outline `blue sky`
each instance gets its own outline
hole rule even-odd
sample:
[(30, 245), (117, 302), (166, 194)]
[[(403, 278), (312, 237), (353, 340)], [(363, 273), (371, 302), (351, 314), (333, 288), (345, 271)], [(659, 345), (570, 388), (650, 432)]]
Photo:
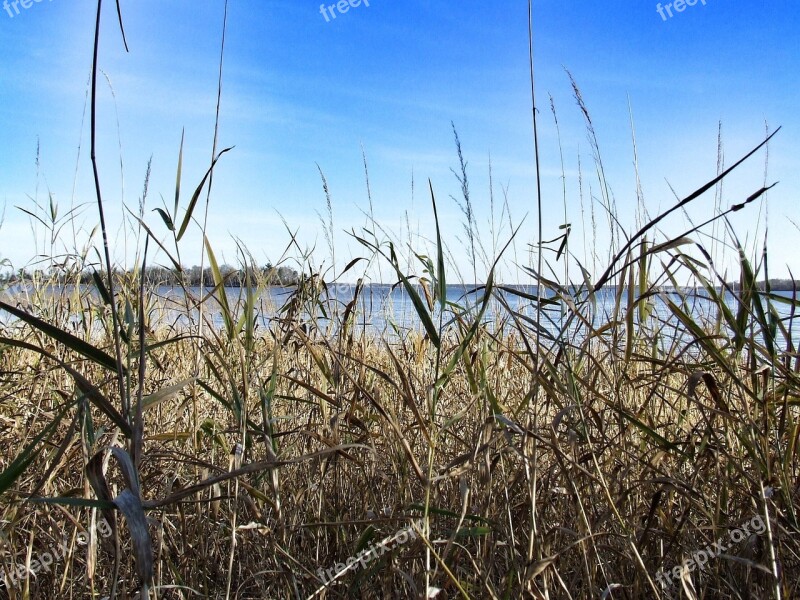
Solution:
[[(236, 146), (217, 165), (209, 210), (208, 235), (221, 261), (236, 263), (236, 238), (261, 262), (278, 260), (290, 239), (282, 219), (297, 233), (301, 249), (314, 248), (315, 264), (332, 264), (319, 216), (327, 211), (317, 164), (327, 177), (333, 205), (336, 269), (366, 252), (344, 231), (364, 227), (369, 206), (361, 152), (368, 158), (373, 216), (389, 237), (411, 241), (421, 252), (433, 234), (427, 179), (432, 181), (454, 265), (469, 282), (473, 278), (463, 238), (463, 217), (452, 196), (459, 197), (459, 185), (450, 169), (458, 166), (451, 121), (461, 138), (478, 226), (487, 252), (509, 236), (508, 216), (501, 217), (504, 196), (514, 225), (524, 220), (509, 260), (527, 263), (526, 249), (536, 242), (537, 223), (527, 46), (527, 5), (524, 1), (499, 3), (371, 0), (325, 20), (319, 3), (302, 0), (230, 0), (218, 148)], [(566, 181), (567, 218), (574, 226), (571, 251), (592, 270), (598, 270), (609, 251), (608, 221), (595, 201), (596, 227), (591, 226), (591, 196), (601, 192), (582, 114), (576, 104), (566, 70), (573, 74), (592, 117), (606, 176), (622, 224), (629, 230), (636, 226), (637, 200), (631, 122), (635, 128), (643, 203), (652, 216), (676, 202), (671, 187), (682, 198), (716, 174), (719, 122), (728, 165), (763, 140), (766, 128), (784, 127), (770, 145), (767, 182), (781, 181), (765, 199), (731, 219), (737, 234), (752, 249), (759, 246), (768, 221), (772, 276), (800, 275), (800, 258), (791, 240), (798, 240), (800, 172), (800, 41), (798, 9), (790, 0), (753, 1), (701, 0), (664, 19), (651, 1), (565, 2), (534, 1), (536, 86), (539, 108), (545, 239), (557, 237), (564, 215), (559, 142), (547, 96), (551, 94), (558, 115)], [(223, 1), (121, 1), (130, 53), (124, 53), (113, 3), (105, 2), (100, 65), (103, 71), (98, 94), (99, 164), (116, 260), (129, 264), (136, 256), (133, 237), (121, 228), (123, 203), (137, 210), (149, 158), (153, 163), (146, 209), (172, 205), (181, 132), (185, 130), (183, 207), (209, 165), (212, 147)], [(96, 4), (89, 1), (45, 0), (0, 11), (0, 203), (5, 205), (0, 254), (19, 268), (50, 249), (47, 233), (16, 207), (32, 211), (52, 193), (62, 214), (76, 205), (78, 242), (97, 224), (89, 158), (88, 113), (85, 108)], [(733, 177), (722, 189), (722, 207), (741, 202), (764, 183), (765, 156), (762, 151)], [(675, 235), (713, 214), (713, 192), (662, 224), (663, 235)], [(200, 263), (201, 239), (195, 226), (180, 246), (184, 264)], [(73, 248), (72, 224), (62, 229), (54, 253)], [(166, 232), (157, 215), (147, 209), (146, 219), (158, 233)], [(495, 208), (493, 236), (489, 176), (490, 158)]]

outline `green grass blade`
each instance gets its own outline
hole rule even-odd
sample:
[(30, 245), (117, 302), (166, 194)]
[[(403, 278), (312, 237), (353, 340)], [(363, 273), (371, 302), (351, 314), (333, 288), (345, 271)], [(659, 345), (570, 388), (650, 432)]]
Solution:
[[(116, 360), (105, 352), (83, 340), (28, 313), (4, 302), (0, 301), (0, 308), (11, 314), (40, 331), (53, 340), (61, 343), (65, 346), (95, 363), (117, 373), (117, 365)], [(122, 367), (123, 374), (127, 371)]]
[(218, 292), (218, 297), (227, 334), (229, 339), (232, 339), (234, 335), (234, 324), (230, 307), (228, 301), (225, 286), (225, 282), (220, 270), (216, 259), (209, 241), (206, 236), (204, 239), (214, 280), (215, 288)]
[(64, 506), (69, 506), (83, 508), (94, 508), (103, 510), (114, 509), (115, 505), (111, 502), (101, 500), (71, 497), (55, 497), (51, 498), (41, 497), (32, 497), (28, 501), (41, 504), (48, 504)]
[(446, 280), (443, 245), (441, 237), (439, 221), (434, 192), (432, 188), (432, 184), (429, 178), (429, 185), (431, 196), (435, 222), (436, 231), (437, 253), (437, 293), (439, 297), (440, 309), (443, 315), (446, 305)]
[(232, 146), (221, 151), (214, 160), (200, 183), (194, 193), (191, 199), (176, 239), (180, 241), (185, 233), (190, 221), (200, 195), (216, 164), (223, 154), (233, 149)]
[(406, 292), (409, 296), (416, 311), (429, 337), (436, 347), (440, 347), (441, 343), (440, 337), (438, 331), (433, 322), (431, 315), (428, 311), (426, 306), (414, 286), (410, 281), (402, 272), (400, 268), (392, 245), (390, 243), (391, 263), (402, 283)]
[(4, 471), (0, 475), (0, 496), (13, 486), (14, 482), (25, 472), (27, 468), (36, 458), (44, 446), (40, 444), (46, 437), (49, 442), (50, 437), (55, 433), (67, 411), (74, 405), (74, 402), (67, 404), (53, 419), (34, 439)]
[(173, 215), (177, 217), (178, 208), (179, 204), (182, 173), (183, 151), (185, 135), (185, 128), (182, 132), (177, 170), (175, 192), (174, 209)]

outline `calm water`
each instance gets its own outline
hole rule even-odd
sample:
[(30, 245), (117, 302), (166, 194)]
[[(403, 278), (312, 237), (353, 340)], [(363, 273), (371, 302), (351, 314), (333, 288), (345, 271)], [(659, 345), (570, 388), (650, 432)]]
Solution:
[[(411, 299), (402, 286), (374, 284), (362, 287), (356, 307), (356, 326), (371, 334), (394, 337), (408, 330), (421, 330), (422, 326)], [(484, 318), (491, 329), (522, 327), (526, 333), (535, 333), (535, 302), (524, 296), (536, 296), (536, 288), (532, 286), (509, 286), (511, 290), (495, 290)], [(314, 302), (307, 301), (300, 312), (303, 319), (314, 320), (331, 335), (339, 319), (330, 317), (343, 315), (346, 307), (353, 299), (356, 286), (348, 284), (333, 285)], [(179, 327), (188, 323), (185, 297), (182, 288), (160, 287), (148, 317), (150, 324), (158, 322)], [(295, 291), (294, 287), (273, 287), (267, 289), (256, 299), (254, 316), (256, 329), (263, 330), (275, 324), (283, 315)], [(680, 307), (682, 297), (674, 291), (649, 298), (652, 307), (651, 328), (660, 330), (666, 340), (687, 338), (685, 331), (666, 303), (667, 298)], [(542, 336), (580, 337), (585, 330), (563, 305), (545, 307), (541, 318)], [(470, 286), (452, 285), (447, 287), (447, 301), (453, 305), (444, 313), (445, 324), (457, 314), (466, 312), (468, 322), (473, 319), (483, 296), (483, 290)], [(615, 319), (616, 289), (608, 288), (597, 295), (596, 302), (579, 306), (581, 316), (596, 327)], [(717, 308), (700, 291), (684, 293), (686, 307), (696, 321), (714, 324), (719, 317)], [(774, 308), (796, 343), (800, 329), (790, 304), (773, 303)], [(211, 297), (203, 306), (206, 317), (214, 327), (223, 328), (224, 322), (218, 302)], [(239, 316), (245, 290), (226, 288), (227, 301)], [(7, 299), (26, 302), (24, 290), (18, 286), (1, 294)], [(624, 323), (627, 295), (623, 293), (622, 309), (616, 318)], [(0, 323), (9, 324), (14, 321), (8, 314), (0, 313)], [(200, 288), (190, 288), (189, 292), (196, 300), (202, 297)], [(734, 297), (726, 293), (726, 300), (731, 308), (737, 306)], [(790, 298), (791, 292), (777, 292), (781, 297)], [(438, 310), (434, 310), (434, 322), (438, 325)], [(67, 290), (51, 290), (54, 295)], [(779, 330), (777, 340), (784, 340)], [(419, 293), (424, 302), (422, 290), (418, 287)], [(193, 309), (194, 317), (200, 312)]]

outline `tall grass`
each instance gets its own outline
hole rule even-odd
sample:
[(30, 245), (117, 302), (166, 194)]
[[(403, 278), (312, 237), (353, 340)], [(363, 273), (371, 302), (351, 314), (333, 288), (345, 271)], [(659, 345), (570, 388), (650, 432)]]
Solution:
[[(180, 244), (223, 153), (214, 149), (209, 169), (182, 210), (180, 157), (174, 206), (160, 209), (157, 226), (132, 213), (134, 227), (144, 231), (138, 269), (125, 273), (110, 261), (99, 174), (95, 169), (104, 253), (92, 286), (78, 285), (88, 252), (63, 261), (68, 287), (42, 276), (0, 301), (6, 319), (0, 327), (0, 519), (3, 523), (0, 594), (13, 598), (68, 597), (251, 598), (442, 597), (487, 598), (790, 598), (798, 596), (800, 358), (791, 331), (798, 299), (758, 289), (768, 270), (767, 254), (754, 266), (725, 218), (765, 196), (769, 184), (677, 236), (664, 237), (656, 228), (664, 219), (715, 188), (776, 133), (671, 208), (625, 232), (609, 194), (589, 113), (572, 80), (592, 140), (604, 211), (614, 233), (612, 254), (602, 270), (581, 263), (567, 244), (571, 230), (567, 213), (561, 235), (548, 242), (540, 230), (536, 267), (517, 265), (536, 282), (532, 290), (501, 281), (498, 274), (516, 240), (518, 226), (489, 254), (481, 247), (460, 139), (455, 135), (469, 259), (488, 262), (487, 280), (456, 302), (446, 292), (453, 279), (433, 185), (427, 186), (437, 238), (404, 256), (371, 215), (366, 228), (352, 235), (364, 251), (340, 272), (315, 268), (312, 256), (298, 256), (302, 278), (280, 306), (263, 305), (269, 282), (244, 246), (238, 251), (247, 284), (231, 295), (203, 225), (204, 252), (214, 280), (198, 290), (185, 284), (168, 296), (143, 276), (151, 249), (180, 272)], [(345, 299), (329, 291), (342, 277), (364, 275), (374, 263), (408, 296), (416, 317), (411, 331), (393, 323), (395, 335), (379, 335), (367, 326), (362, 279)], [(701, 569), (676, 571), (670, 583), (661, 575), (758, 516), (766, 528), (742, 537)], [(698, 232), (719, 226), (718, 246), (731, 246), (739, 261), (738, 286), (723, 278)], [(372, 561), (331, 578), (320, 574), (382, 541), (384, 548)], [(332, 206), (325, 178), (330, 250), (334, 254)], [(36, 560), (55, 547), (64, 549), (46, 570)], [(419, 536), (401, 545), (396, 534), (413, 523)], [(699, 287), (686, 291), (677, 284), (688, 272)], [(113, 536), (98, 535), (101, 516), (111, 524)], [(579, 278), (558, 267), (557, 262), (576, 264)], [(706, 315), (692, 307), (700, 296)]]

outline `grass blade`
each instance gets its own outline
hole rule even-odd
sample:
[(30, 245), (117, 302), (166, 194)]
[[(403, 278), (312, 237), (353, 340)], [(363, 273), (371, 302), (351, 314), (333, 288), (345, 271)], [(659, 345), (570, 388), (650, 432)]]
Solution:
[[(85, 341), (26, 312), (0, 300), (0, 308), (13, 315), (37, 329), (53, 340), (61, 343), (65, 346), (95, 363), (117, 373), (117, 361), (106, 353)], [(122, 371), (124, 374), (126, 368), (122, 367)]]

